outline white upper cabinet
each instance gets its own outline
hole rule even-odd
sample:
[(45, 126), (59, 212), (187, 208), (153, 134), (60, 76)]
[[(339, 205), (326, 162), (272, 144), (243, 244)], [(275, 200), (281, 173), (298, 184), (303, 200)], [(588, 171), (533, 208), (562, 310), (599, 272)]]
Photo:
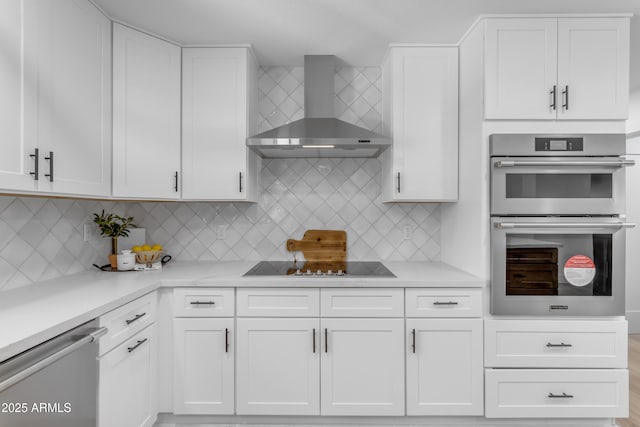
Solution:
[(34, 171), (34, 159), (29, 157), (29, 149), (33, 155), (34, 146), (25, 142), (22, 131), (22, 114), (24, 107), (22, 92), (22, 80), (24, 76), (24, 64), (22, 54), (23, 30), (24, 26), (22, 5), (23, 1), (11, 1), (7, 0), (0, 2), (0, 31), (3, 41), (3, 58), (0, 62), (0, 123), (0, 138), (2, 142), (2, 154), (0, 158), (0, 188), (4, 189), (25, 190), (37, 190), (37, 182), (29, 173)]
[(114, 23), (113, 36), (113, 167), (113, 196), (118, 197), (157, 199), (179, 199), (180, 159), (180, 93), (181, 51), (180, 47), (121, 25)]
[(624, 17), (590, 18), (503, 18), (487, 19), (485, 30), (485, 119), (583, 119), (622, 120), (627, 118), (629, 82), (629, 19)]
[(254, 130), (257, 68), (253, 54), (249, 48), (185, 48), (183, 52), (182, 135), (182, 160), (183, 180), (182, 195), (183, 199), (198, 200), (255, 201), (258, 169), (256, 155), (246, 148), (246, 139)]
[(383, 115), (384, 133), (392, 138), (394, 145), (383, 154), (383, 202), (411, 202), (456, 201), (458, 191), (458, 49), (454, 47), (391, 47), (383, 64)]
[(3, 140), (3, 154), (0, 163), (0, 188), (8, 190), (33, 191), (95, 196), (106, 196), (110, 194), (111, 172), (111, 23), (93, 4), (85, 0), (65, 0), (50, 2), (7, 0), (0, 5), (0, 26), (7, 45), (7, 57), (0, 63), (0, 88), (2, 95), (0, 102), (0, 127)]
[(567, 119), (626, 119), (628, 115), (629, 83), (629, 56), (630, 44), (629, 19), (625, 18), (566, 18), (558, 20), (558, 89), (563, 96), (559, 98), (565, 106), (558, 109), (558, 118)]

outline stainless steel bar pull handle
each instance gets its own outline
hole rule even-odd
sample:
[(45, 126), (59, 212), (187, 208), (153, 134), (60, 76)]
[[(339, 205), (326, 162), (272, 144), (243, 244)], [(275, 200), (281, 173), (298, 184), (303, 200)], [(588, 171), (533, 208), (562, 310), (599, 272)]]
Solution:
[(444, 306), (449, 306), (458, 305), (458, 302), (454, 301), (449, 301), (443, 302), (439, 301), (435, 301), (434, 300), (433, 305), (439, 306), (437, 305)]
[(49, 156), (44, 158), (44, 159), (49, 161), (49, 174), (44, 174), (45, 177), (48, 177), (50, 182), (54, 182), (54, 156), (52, 151), (49, 151)]
[(39, 150), (40, 149), (36, 148), (34, 150), (34, 154), (30, 154), (29, 156), (34, 159), (34, 172), (30, 172), (30, 176), (31, 174), (33, 176), (35, 181), (39, 181)]
[(191, 301), (190, 304), (193, 305), (215, 305), (215, 302), (213, 301)]
[(564, 104), (561, 106), (566, 110), (570, 109), (569, 108), (569, 86), (567, 85), (566, 84), (564, 92), (563, 90), (562, 93), (564, 97)]
[(229, 329), (227, 328), (225, 328), (225, 352), (229, 353), (229, 346), (230, 348), (229, 341)]
[(125, 321), (127, 325), (129, 325), (134, 322), (138, 320), (146, 315), (146, 312), (143, 313), (135, 315), (135, 317), (131, 319)]
[(416, 332), (415, 328), (413, 329), (412, 330), (412, 353), (416, 354)]
[(175, 192), (178, 192), (179, 190), (179, 173), (177, 170), (174, 175), (175, 183), (174, 188)]
[(567, 394), (563, 392), (561, 395), (550, 393), (549, 393), (547, 397), (550, 398), (574, 398), (574, 395)]
[(329, 352), (328, 351), (328, 329), (326, 328), (324, 329), (325, 347), (325, 353)]
[(313, 353), (316, 353), (316, 330), (317, 329), (313, 328), (312, 333), (312, 347)]
[(570, 229), (581, 228), (606, 228), (610, 229), (631, 228), (635, 227), (636, 223), (601, 223), (597, 222), (581, 223), (546, 223), (530, 222), (532, 223), (520, 222), (516, 223), (510, 222), (496, 222), (493, 226), (497, 229), (535, 228), (566, 228)]
[(554, 85), (552, 91), (551, 89), (550, 93), (552, 96), (552, 102), (550, 106), (550, 107), (552, 110), (556, 110), (557, 108), (557, 87), (558, 86)]
[(573, 161), (569, 160), (563, 161), (555, 161), (551, 160), (547, 161), (506, 160), (501, 160), (494, 162), (494, 168), (515, 167), (555, 167), (559, 166), (576, 167), (607, 167), (616, 168), (634, 166), (636, 162), (633, 160), (621, 159), (619, 160), (600, 160), (577, 160)]
[(146, 338), (145, 338), (141, 340), (137, 340), (136, 344), (135, 345), (131, 347), (127, 347), (127, 351), (130, 353), (137, 349), (139, 347), (147, 341), (149, 340)]
[(401, 191), (401, 175), (399, 171), (397, 174), (397, 192), (400, 193)]
[(546, 347), (555, 348), (553, 347), (558, 347), (562, 348), (567, 347), (572, 347), (572, 344), (567, 344), (563, 342), (562, 342), (559, 344), (555, 344), (548, 342), (546, 345)]
[(243, 192), (242, 179), (242, 172), (239, 172), (239, 192), (241, 193)]
[(1, 382), (0, 383), (0, 393), (12, 386), (22, 381), (32, 375), (49, 366), (85, 345), (93, 342), (108, 332), (107, 327), (102, 327), (86, 335), (78, 340), (54, 353), (22, 370)]

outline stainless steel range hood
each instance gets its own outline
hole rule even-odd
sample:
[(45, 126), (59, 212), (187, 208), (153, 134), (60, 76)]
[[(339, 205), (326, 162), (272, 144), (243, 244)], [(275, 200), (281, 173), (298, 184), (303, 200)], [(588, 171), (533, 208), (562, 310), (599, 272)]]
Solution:
[(304, 60), (304, 96), (305, 118), (284, 125), (247, 138), (247, 146), (265, 158), (330, 157), (377, 157), (391, 145), (390, 138), (335, 118), (334, 113), (334, 87), (335, 57), (331, 55), (305, 55)]

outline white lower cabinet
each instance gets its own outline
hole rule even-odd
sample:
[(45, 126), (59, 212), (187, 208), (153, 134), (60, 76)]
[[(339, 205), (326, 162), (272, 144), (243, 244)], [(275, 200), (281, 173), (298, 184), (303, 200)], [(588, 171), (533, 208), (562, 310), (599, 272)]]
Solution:
[(406, 323), (408, 344), (407, 349), (407, 415), (483, 415), (483, 344), (482, 339), (483, 319), (407, 319)]
[(574, 418), (627, 417), (629, 392), (628, 373), (627, 369), (486, 369), (486, 416), (490, 418)]
[(320, 405), (319, 322), (318, 318), (237, 318), (237, 413), (244, 415), (320, 415)]
[(321, 357), (321, 415), (404, 415), (404, 330), (403, 319), (352, 319), (336, 318), (321, 320), (323, 346)]
[(174, 399), (174, 414), (234, 414), (234, 356), (232, 349), (233, 318), (175, 318), (174, 323), (174, 385), (173, 389)]
[(157, 415), (156, 383), (157, 377), (155, 370), (157, 363), (156, 327), (154, 323), (123, 342), (107, 353), (99, 358), (99, 378), (98, 427), (150, 427), (155, 423)]

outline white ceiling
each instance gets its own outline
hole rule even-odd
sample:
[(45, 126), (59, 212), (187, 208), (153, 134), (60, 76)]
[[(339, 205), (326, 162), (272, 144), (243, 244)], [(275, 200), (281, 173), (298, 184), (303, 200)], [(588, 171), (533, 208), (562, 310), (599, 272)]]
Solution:
[(94, 0), (110, 17), (184, 45), (202, 45), (252, 43), (261, 65), (302, 65), (304, 54), (334, 54), (347, 65), (356, 66), (379, 65), (388, 43), (456, 43), (479, 15), (499, 13), (603, 13), (632, 12), (631, 49), (632, 53), (631, 90), (640, 90), (640, 0), (313, 0)]

